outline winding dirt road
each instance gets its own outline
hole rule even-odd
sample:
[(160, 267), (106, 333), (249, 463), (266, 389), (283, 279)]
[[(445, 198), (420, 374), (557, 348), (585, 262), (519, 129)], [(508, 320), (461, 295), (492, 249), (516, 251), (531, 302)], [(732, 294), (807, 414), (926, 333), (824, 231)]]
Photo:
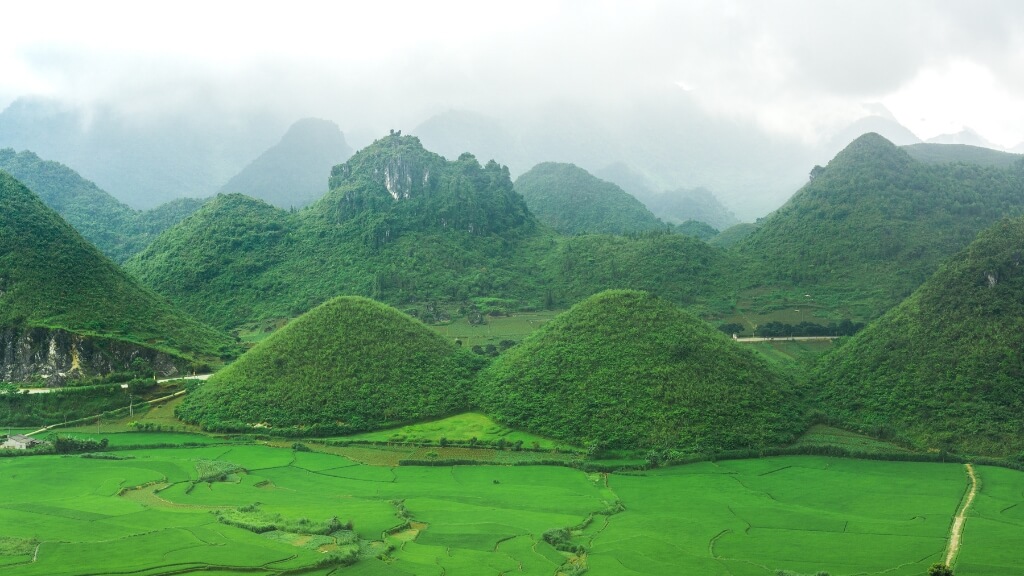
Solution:
[(962, 534), (966, 515), (976, 495), (978, 486), (978, 480), (972, 465), (968, 463), (964, 465), (971, 482), (971, 487), (960, 509), (954, 519), (951, 529), (950, 538), (944, 563), (948, 566), (952, 566), (960, 547)]

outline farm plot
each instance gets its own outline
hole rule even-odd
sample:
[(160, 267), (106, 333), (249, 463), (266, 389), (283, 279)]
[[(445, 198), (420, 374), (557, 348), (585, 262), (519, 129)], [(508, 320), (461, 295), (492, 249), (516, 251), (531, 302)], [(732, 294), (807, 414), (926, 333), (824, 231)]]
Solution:
[[(951, 517), (955, 514), (966, 484), (962, 465), (864, 461), (809, 457), (792, 457), (696, 464), (656, 471), (644, 476), (611, 476), (610, 485), (626, 505), (626, 511), (611, 518), (604, 531), (580, 536), (591, 549), (590, 567), (597, 574), (678, 574), (680, 566), (689, 566), (693, 573), (732, 575), (773, 575), (777, 569), (813, 574), (820, 570), (834, 574), (884, 573), (895, 575), (923, 575), (931, 563), (942, 560)], [(1018, 545), (1024, 541), (1024, 534), (1017, 534)], [(1024, 476), (1017, 474), (1018, 488)]]
[(1021, 543), (1024, 538), (1024, 486), (1021, 481), (1022, 473), (1004, 469), (989, 467), (975, 467), (980, 483), (980, 489), (966, 519), (960, 551), (955, 561), (956, 575), (973, 576), (1010, 576), (1020, 574), (1024, 563), (1024, 548)]
[[(813, 457), (794, 457), (693, 464), (638, 474), (586, 474), (575, 469), (547, 466), (369, 466), (339, 455), (264, 446), (228, 444), (169, 449), (142, 449), (115, 452), (123, 461), (62, 456), (0, 459), (0, 570), (5, 576), (131, 574), (276, 575), (294, 571), (321, 576), (436, 574), (554, 574), (571, 561), (597, 575), (678, 574), (773, 576), (778, 568), (802, 573), (919, 575), (943, 555), (951, 519), (962, 497), (966, 480), (962, 465), (863, 461)], [(983, 488), (967, 523), (956, 574), (1011, 574), (1021, 563), (1012, 556), (1024, 543), (1024, 473), (980, 467)], [(557, 551), (552, 542), (565, 549), (583, 546), (584, 555)]]

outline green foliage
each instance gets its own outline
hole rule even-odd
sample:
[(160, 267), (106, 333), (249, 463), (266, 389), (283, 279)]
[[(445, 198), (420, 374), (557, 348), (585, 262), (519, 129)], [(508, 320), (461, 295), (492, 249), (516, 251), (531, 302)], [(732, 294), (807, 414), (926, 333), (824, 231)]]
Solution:
[(792, 386), (782, 373), (705, 323), (664, 301), (639, 291), (608, 291), (587, 299), (545, 325), (540, 331), (503, 355), (481, 373), (477, 400), (491, 416), (503, 423), (582, 446), (595, 442), (603, 448), (677, 447), (712, 456), (725, 448), (760, 447), (787, 442), (804, 428), (800, 405)]
[(234, 347), (229, 338), (186, 316), (131, 278), (84, 240), (77, 232), (22, 185), (5, 173), (0, 172), (0, 326), (33, 326), (64, 329), (70, 332), (124, 341), (187, 358), (231, 354)]
[(407, 309), (419, 309), (424, 319), (444, 320), (445, 310), (486, 313), (496, 301), (500, 310), (559, 308), (607, 288), (628, 287), (651, 290), (679, 302), (702, 304), (710, 300), (738, 269), (732, 256), (686, 236), (653, 231), (633, 237), (603, 236), (561, 237), (537, 223), (510, 182), (507, 169), (492, 162), (482, 167), (470, 154), (450, 162), (423, 149), (417, 139), (395, 135), (379, 140), (332, 171), (331, 192), (314, 205), (292, 214), (240, 195), (221, 196), (159, 238), (126, 266), (135, 276), (193, 314), (220, 327), (234, 327), (260, 319), (293, 317), (339, 294), (363, 295)]
[(299, 534), (306, 534), (327, 535), (343, 529), (351, 529), (351, 523), (346, 527), (335, 517), (322, 521), (312, 521), (306, 518), (288, 519), (277, 513), (268, 512), (261, 509), (259, 503), (228, 510), (216, 512), (218, 520), (222, 523), (258, 533), (270, 532), (274, 530)]
[(982, 147), (960, 144), (947, 144), (919, 143), (901, 147), (914, 159), (924, 163), (941, 164), (961, 163), (1004, 168), (1011, 167), (1022, 159), (1023, 155), (1004, 152)]
[(522, 196), (530, 210), (540, 221), (562, 234), (594, 233), (609, 234), (623, 234), (666, 228), (665, 224), (659, 220), (638, 200), (625, 192), (615, 184), (596, 178), (585, 170), (572, 164), (546, 162), (537, 165), (517, 178), (514, 189)]
[(943, 563), (934, 563), (929, 567), (928, 572), (928, 576), (954, 576), (954, 572), (950, 567)]
[(468, 408), (471, 381), (480, 361), (405, 314), (379, 303), (361, 297), (340, 297), (328, 302), (288, 324), (189, 394), (176, 413), (184, 420), (212, 429), (239, 429), (259, 424), (277, 428), (293, 428), (315, 434), (370, 430), (397, 423), (450, 414)]
[[(73, 421), (121, 409), (127, 409), (129, 405), (129, 397), (119, 384), (64, 387), (42, 394), (19, 393), (4, 397), (0, 404), (0, 425), (29, 426), (40, 426)], [(131, 382), (130, 389), (137, 405), (140, 401), (163, 393), (153, 380), (137, 380)]]
[(1014, 168), (1002, 168), (963, 164), (922, 164), (877, 134), (867, 134), (854, 141), (784, 206), (765, 219), (761, 226), (736, 246), (736, 250), (752, 262), (748, 280), (756, 285), (789, 286), (796, 294), (810, 293), (820, 300), (836, 300), (851, 308), (852, 316), (866, 318), (877, 316), (907, 296), (936, 270), (941, 262), (966, 246), (983, 229), (1004, 216), (1024, 213), (1024, 171)]
[(1007, 219), (984, 231), (970, 246), (946, 263), (912, 296), (822, 359), (813, 376), (813, 388), (820, 391), (821, 407), (838, 420), (877, 434), (896, 434), (910, 439), (920, 447), (1008, 455), (1024, 449), (1020, 415), (1024, 409), (1024, 393), (1019, 385), (1024, 379), (1024, 357), (1019, 346), (1024, 328), (1024, 218)]
[(71, 169), (57, 162), (43, 160), (29, 150), (18, 153), (11, 149), (0, 149), (0, 169), (9, 173), (40, 197), (44, 203), (57, 212), (83, 236), (114, 261), (121, 262), (140, 251), (160, 233), (195, 211), (204, 201), (194, 199), (179, 199), (149, 211), (139, 212), (122, 203)]
[(58, 435), (53, 438), (54, 451), (58, 454), (64, 454), (87, 453), (105, 450), (108, 445), (108, 440), (105, 438), (98, 440), (76, 438), (63, 435)]

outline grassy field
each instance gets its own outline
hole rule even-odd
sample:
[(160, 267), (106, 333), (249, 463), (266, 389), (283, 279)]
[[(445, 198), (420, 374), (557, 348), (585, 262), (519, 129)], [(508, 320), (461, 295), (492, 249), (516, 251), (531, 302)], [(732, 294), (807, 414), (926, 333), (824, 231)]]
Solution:
[[(693, 464), (637, 474), (592, 474), (555, 466), (370, 466), (342, 455), (257, 445), (217, 444), (199, 447), (118, 451), (119, 461), (57, 456), (0, 459), (0, 568), (5, 576), (63, 576), (123, 572), (152, 576), (174, 573), (275, 575), (304, 568), (317, 575), (500, 574), (552, 574), (585, 565), (592, 574), (687, 574), (773, 576), (779, 568), (803, 573), (920, 575), (943, 554), (951, 518), (961, 501), (967, 481), (963, 465), (866, 461), (813, 457), (789, 457)], [(1024, 542), (1024, 473), (979, 466), (983, 486), (968, 520), (956, 570), (957, 576), (1019, 574), (1019, 551)], [(179, 434), (124, 434), (157, 440)], [(558, 551), (550, 542), (565, 548), (583, 547), (578, 555)]]
[(455, 442), (468, 442), (475, 438), (477, 441), (492, 444), (502, 440), (509, 445), (521, 442), (524, 447), (548, 450), (565, 445), (546, 438), (524, 432), (516, 431), (500, 425), (481, 413), (464, 413), (440, 420), (414, 424), (395, 429), (360, 434), (344, 437), (348, 440), (362, 441), (410, 442), (408, 443), (425, 442), (438, 443), (442, 438)]
[(497, 346), (503, 341), (508, 340), (519, 342), (556, 316), (559, 311), (543, 311), (541, 312), (517, 312), (509, 316), (485, 316), (486, 323), (481, 325), (471, 325), (465, 317), (456, 318), (450, 324), (436, 325), (430, 325), (429, 327), (448, 339), (461, 341), (465, 347), (493, 345)]

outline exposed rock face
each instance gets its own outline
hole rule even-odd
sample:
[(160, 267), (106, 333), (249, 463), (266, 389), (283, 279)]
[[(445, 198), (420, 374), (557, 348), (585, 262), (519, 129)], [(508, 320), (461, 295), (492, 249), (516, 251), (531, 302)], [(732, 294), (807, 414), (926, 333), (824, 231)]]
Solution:
[(108, 374), (117, 371), (153, 372), (167, 377), (187, 371), (188, 362), (158, 351), (122, 341), (90, 337), (61, 330), (33, 327), (18, 328), (6, 327), (0, 329), (0, 381), (21, 382), (43, 378), (52, 386), (59, 386), (69, 379)]

